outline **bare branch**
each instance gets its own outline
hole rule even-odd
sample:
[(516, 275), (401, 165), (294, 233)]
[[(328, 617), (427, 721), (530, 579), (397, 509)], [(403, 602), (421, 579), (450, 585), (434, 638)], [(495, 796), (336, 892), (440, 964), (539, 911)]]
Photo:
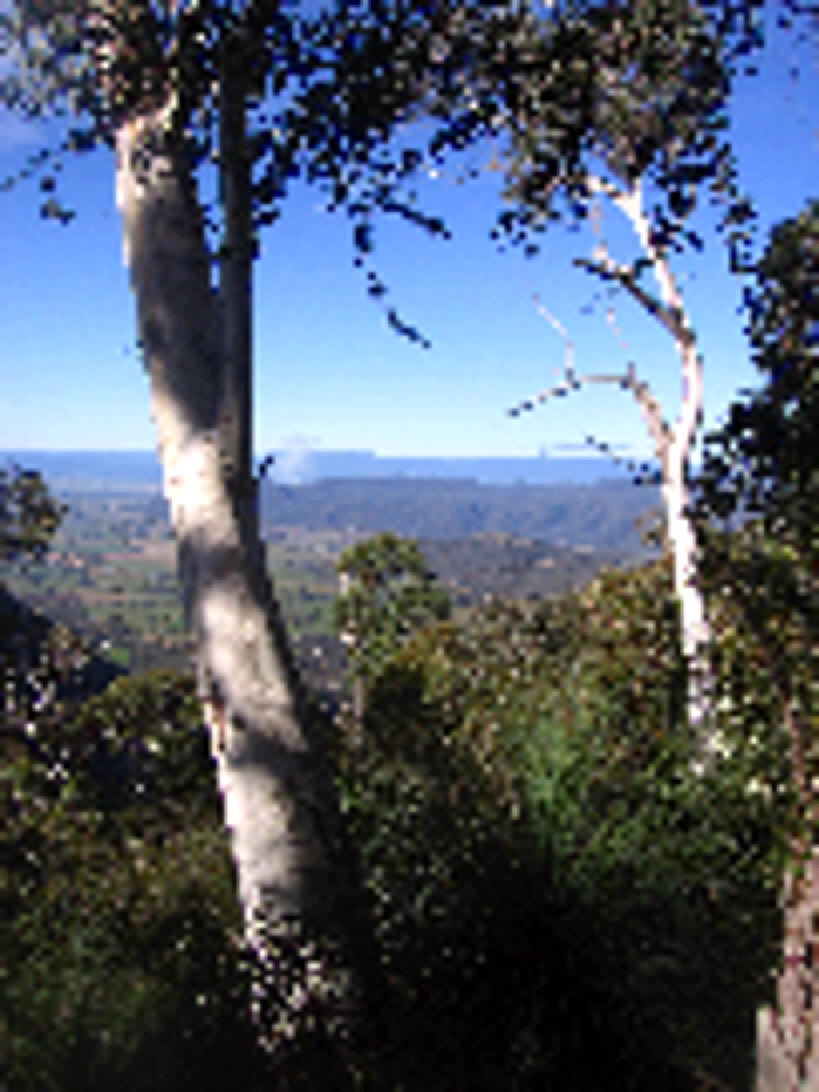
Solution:
[(665, 466), (667, 448), (673, 438), (672, 430), (662, 415), (660, 404), (652, 393), (646, 380), (638, 380), (634, 363), (630, 361), (625, 374), (597, 373), (576, 376), (572, 366), (566, 365), (565, 381), (542, 391), (506, 411), (508, 416), (516, 417), (555, 397), (564, 397), (569, 393), (591, 384), (614, 384), (625, 390), (630, 390), (639, 405), (655, 446), (657, 456)]
[[(658, 317), (673, 336), (684, 343), (693, 342), (694, 335), (686, 320), (682, 295), (663, 251), (652, 242), (650, 223), (642, 208), (642, 186), (638, 179), (629, 191), (622, 190), (606, 180), (596, 176), (589, 176), (586, 183), (591, 191), (604, 193), (628, 218), (650, 263), (660, 289), (661, 303), (647, 303), (653, 299), (647, 292), (644, 298), (636, 292), (644, 293), (636, 283), (634, 273), (628, 267), (606, 262), (607, 271), (635, 296), (641, 304)], [(602, 271), (589, 266), (592, 271), (602, 276)]]
[(674, 307), (666, 305), (638, 284), (633, 268), (615, 263), (612, 259), (593, 260), (582, 258), (575, 258), (573, 264), (607, 281), (615, 281), (625, 288), (648, 313), (654, 316), (674, 339), (684, 344), (694, 344), (694, 334), (687, 325), (683, 313)]

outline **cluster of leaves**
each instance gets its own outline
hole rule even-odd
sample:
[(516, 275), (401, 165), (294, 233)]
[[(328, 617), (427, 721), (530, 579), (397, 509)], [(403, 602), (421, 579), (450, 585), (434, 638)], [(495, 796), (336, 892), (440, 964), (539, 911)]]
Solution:
[(52, 635), (34, 667), (16, 680), (9, 662), (5, 671), (2, 802), (6, 822), (2, 834), (4, 938), (4, 1025), (7, 1030), (4, 1077), (14, 1089), (157, 1088), (250, 1087), (254, 1039), (246, 1014), (247, 983), (239, 949), (240, 931), (228, 851), (193, 681), (160, 671), (139, 679), (119, 678), (101, 695), (83, 702), (63, 700), (60, 688), (88, 653), (70, 634)]
[[(493, 147), (492, 166), (504, 172), (503, 204), (490, 235), (501, 245), (523, 245), (528, 256), (538, 253), (540, 236), (555, 219), (574, 224), (588, 216), (592, 201), (589, 176), (601, 174), (622, 189), (641, 177), (651, 183), (653, 242), (660, 247), (701, 246), (688, 218), (706, 192), (721, 208), (721, 224), (734, 251), (747, 240), (754, 212), (739, 188), (732, 153), (724, 135), (731, 75), (761, 44), (761, 2), (689, 4), (688, 0), (638, 0), (628, 4), (551, 3), (545, 11), (528, 4), (465, 2), (410, 6), (375, 0), (371, 5), (343, 4), (329, 11), (313, 30), (321, 64), (285, 111), (287, 132), (309, 131), (318, 153), (305, 165), (306, 178), (325, 183), (332, 207), (343, 206), (352, 220), (357, 266), (367, 270), (368, 292), (381, 301), (388, 290), (372, 266), (375, 220), (380, 213), (397, 214), (447, 239), (449, 232), (440, 218), (423, 213), (418, 204), (418, 178), (469, 149)], [(428, 342), (386, 306), (387, 319), (397, 331), (426, 346)], [(458, 181), (480, 176), (473, 160), (459, 172)], [(631, 275), (636, 280), (645, 269), (638, 261)]]
[(348, 583), (347, 589), (336, 599), (334, 609), (336, 626), (347, 644), (352, 675), (361, 678), (372, 678), (405, 641), (414, 630), (448, 617), (450, 610), (449, 597), (436, 583), (435, 574), (430, 571), (415, 541), (386, 532), (349, 547), (340, 556), (335, 568)]
[(8, 469), (0, 469), (0, 559), (6, 562), (15, 561), (42, 560), (68, 507), (54, 499), (38, 471), (24, 469), (12, 462)]
[(805, 548), (815, 547), (819, 484), (813, 449), (819, 421), (819, 374), (817, 367), (819, 288), (819, 202), (811, 201), (799, 215), (781, 223), (775, 229), (745, 293), (749, 336), (754, 360), (765, 384), (759, 391), (745, 391), (746, 401), (733, 403), (726, 426), (708, 438), (703, 461), (701, 514), (731, 515), (741, 504), (750, 512), (764, 517), (764, 531)]
[[(29, 614), (5, 594), (0, 597), (0, 662), (3, 684), (0, 801), (6, 821), (0, 843), (5, 930), (0, 953), (5, 971), (2, 1009), (4, 1024), (3, 1077), (20, 1092), (97, 1087), (136, 1092), (143, 1089), (306, 1088), (327, 1087), (329, 1065), (347, 1064), (326, 1048), (318, 1031), (288, 1036), (271, 1055), (261, 1049), (249, 1001), (272, 1027), (282, 1022), (281, 967), (274, 974), (246, 949), (221, 805), (193, 678), (164, 670), (113, 680), (76, 634)], [(309, 959), (294, 942), (287, 949), (287, 969), (309, 975)]]
[[(333, 208), (345, 209), (351, 221), (356, 265), (366, 272), (368, 293), (382, 304), (389, 326), (422, 345), (430, 344), (385, 301), (387, 286), (373, 268), (374, 224), (379, 214), (397, 215), (435, 235), (450, 236), (442, 220), (419, 207), (418, 176), (467, 149), (499, 141), (506, 187), (493, 237), (538, 252), (538, 237), (553, 219), (584, 219), (590, 208), (588, 176), (602, 165), (622, 185), (644, 175), (654, 182), (653, 225), (657, 244), (698, 243), (687, 224), (702, 188), (724, 203), (724, 223), (733, 242), (741, 238), (753, 214), (739, 191), (731, 153), (723, 134), (731, 71), (762, 43), (758, 25), (763, 1), (636, 0), (627, 4), (569, 3), (536, 10), (531, 5), (453, 0), (431, 6), (382, 1), (331, 4), (310, 15), (256, 0), (235, 8), (218, 0), (198, 4), (25, 2), (0, 16), (0, 49), (16, 62), (0, 88), (0, 100), (26, 116), (71, 112), (75, 121), (42, 184), (49, 196), (41, 211), (67, 222), (71, 215), (54, 195), (57, 168), (64, 153), (111, 142), (123, 116), (175, 91), (174, 129), (193, 169), (217, 157), (214, 122), (219, 108), (216, 86), (226, 57), (242, 72), (252, 114), (248, 150), (253, 162), (253, 229), (274, 223), (292, 180), (302, 177), (323, 187)], [(429, 136), (408, 134), (405, 122), (430, 122)], [(45, 161), (35, 156), (26, 173), (42, 168)], [(473, 164), (464, 170), (464, 178), (480, 174)]]
[[(738, 532), (728, 535), (712, 530), (704, 534), (708, 544), (707, 564), (703, 567), (702, 586), (707, 598), (709, 613), (721, 636), (712, 653), (716, 662), (717, 699), (733, 740), (741, 735), (756, 754), (754, 778), (772, 794), (778, 794), (784, 808), (791, 793), (782, 791), (783, 776), (805, 777), (807, 786), (819, 771), (819, 738), (816, 733), (817, 651), (815, 639), (818, 623), (816, 585), (816, 552), (799, 551), (794, 546), (764, 533), (760, 520), (748, 521)], [(802, 761), (807, 760), (810, 768), (800, 772), (782, 768), (775, 755), (781, 733), (794, 714), (800, 728)]]
[[(814, 783), (819, 771), (819, 735), (816, 722), (819, 612), (819, 536), (819, 476), (815, 456), (815, 438), (819, 429), (819, 390), (817, 304), (819, 277), (819, 204), (814, 199), (797, 215), (776, 226), (745, 292), (750, 347), (764, 384), (732, 405), (725, 426), (707, 437), (695, 514), (703, 548), (702, 580), (714, 608), (731, 617), (731, 640), (723, 644), (721, 654), (731, 660), (731, 707), (744, 710), (753, 730), (752, 710), (766, 724), (772, 695), (791, 731), (791, 770), (795, 799), (803, 814), (794, 831), (814, 823), (806, 844), (817, 844)], [(750, 517), (737, 535), (724, 535), (714, 524), (739, 512)]]
[[(337, 756), (347, 815), (360, 846), (374, 899), (382, 955), (406, 1014), (396, 1022), (419, 1084), (453, 1072), (452, 1088), (598, 1088), (614, 1079), (630, 1088), (691, 1088), (700, 1077), (718, 1088), (750, 1083), (753, 1011), (767, 996), (777, 933), (776, 895), (783, 851), (777, 809), (786, 791), (785, 741), (772, 732), (762, 755), (735, 731), (733, 752), (708, 779), (696, 778), (689, 769), (694, 745), (683, 718), (685, 680), (668, 565), (658, 564), (631, 573), (605, 572), (581, 593), (543, 602), (534, 610), (494, 603), (459, 626), (449, 621), (418, 633), (383, 667), (371, 690), (363, 728)], [(774, 792), (748, 791), (763, 765)]]

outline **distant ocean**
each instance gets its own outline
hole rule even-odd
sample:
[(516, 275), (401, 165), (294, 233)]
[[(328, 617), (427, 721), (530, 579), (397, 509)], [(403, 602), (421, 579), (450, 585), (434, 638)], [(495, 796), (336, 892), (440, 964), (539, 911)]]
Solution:
[[(569, 484), (590, 485), (602, 480), (629, 482), (633, 474), (625, 465), (601, 456), (580, 457), (539, 455), (530, 457), (440, 457), (380, 456), (371, 451), (291, 450), (278, 452), (267, 473), (271, 481), (289, 485), (306, 484), (329, 478), (452, 478), (471, 479), (483, 484), (498, 485), (526, 484), (535, 485)], [(0, 452), (0, 465), (6, 466), (9, 460), (19, 463), (24, 469), (39, 470), (49, 484), (57, 488), (97, 486), (103, 488), (161, 487), (161, 470), (154, 451), (40, 451)]]

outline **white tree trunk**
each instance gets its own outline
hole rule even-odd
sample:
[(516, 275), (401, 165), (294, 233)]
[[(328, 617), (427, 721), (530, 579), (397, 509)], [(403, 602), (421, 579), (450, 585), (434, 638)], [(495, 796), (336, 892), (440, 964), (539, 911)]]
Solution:
[(688, 723), (699, 742), (700, 756), (698, 768), (702, 770), (718, 748), (718, 742), (709, 729), (711, 671), (708, 656), (710, 633), (702, 591), (698, 585), (699, 562), (697, 541), (692, 518), (687, 512), (690, 497), (687, 478), (689, 454), (694, 443), (702, 411), (703, 397), (702, 366), (692, 340), (678, 342), (677, 347), (683, 363), (683, 396), (680, 416), (662, 454), (663, 470), (662, 492), (666, 511), (668, 539), (672, 550), (674, 587), (680, 606), (681, 645), (688, 669)]
[(229, 458), (235, 505), (249, 549), (253, 550), (259, 540), (257, 499), (253, 476), (252, 405), (252, 230), (251, 165), (246, 142), (246, 123), (245, 74), (241, 69), (241, 37), (226, 48), (219, 86), (219, 167), (220, 201), (224, 211), (223, 251), (219, 264), (220, 313), (224, 370), (224, 446)]
[(649, 260), (660, 290), (662, 309), (655, 312), (673, 338), (681, 366), (682, 386), (680, 412), (673, 430), (667, 433), (658, 449), (663, 471), (662, 489), (666, 510), (668, 535), (673, 557), (674, 585), (680, 608), (682, 650), (688, 667), (688, 720), (699, 741), (702, 758), (710, 756), (716, 746), (708, 730), (710, 669), (707, 652), (710, 636), (703, 595), (698, 585), (698, 551), (693, 521), (686, 511), (690, 499), (687, 479), (689, 459), (702, 421), (704, 401), (703, 368), (692, 327), (686, 314), (683, 297), (666, 258), (652, 242), (650, 224), (643, 210), (642, 187), (638, 181), (629, 192), (618, 195), (616, 201), (631, 221), (642, 248)]
[(356, 868), (344, 838), (324, 754), (300, 708), (280, 631), (276, 630), (266, 589), (246, 550), (222, 466), (220, 418), (224, 390), (219, 318), (192, 177), (179, 149), (164, 135), (166, 113), (160, 107), (123, 124), (116, 134), (118, 206), (122, 214), (125, 258), (136, 299), (138, 321), (171, 517), (176, 536), (186, 618), (196, 637), (201, 677), (210, 680), (205, 702), (248, 940), (260, 956), (304, 933), (341, 951), (341, 970), (332, 974), (319, 953), (298, 981), (289, 980), (284, 960), (270, 968), (292, 1011), (311, 1005), (333, 1020), (330, 989), (339, 990), (339, 1006), (348, 1011), (358, 969), (369, 970), (371, 936), (359, 896)]
[(693, 520), (686, 510), (689, 504), (688, 463), (703, 416), (704, 391), (703, 368), (692, 327), (686, 316), (683, 298), (666, 258), (651, 241), (650, 223), (642, 207), (642, 187), (639, 179), (627, 191), (596, 175), (586, 178), (591, 193), (603, 193), (628, 217), (661, 290), (659, 300), (639, 284), (633, 269), (613, 261), (604, 242), (597, 246), (593, 260), (577, 259), (575, 264), (623, 287), (649, 313), (657, 319), (672, 337), (681, 364), (682, 390), (680, 412), (673, 428), (668, 424), (647, 383), (637, 380), (635, 365), (630, 364), (626, 375), (614, 374), (575, 375), (573, 343), (561, 324), (542, 305), (537, 309), (566, 340), (565, 382), (542, 392), (510, 411), (515, 414), (555, 395), (564, 395), (589, 383), (610, 383), (631, 391), (638, 402), (661, 465), (661, 487), (667, 523), (667, 534), (672, 556), (674, 589), (680, 608), (680, 642), (688, 670), (687, 720), (699, 743), (699, 758), (694, 766), (701, 772), (720, 746), (709, 723), (711, 706), (711, 674), (708, 653), (710, 634), (703, 595), (698, 585), (698, 548)]
[(630, 220), (643, 251), (649, 260), (660, 291), (660, 301), (650, 299), (630, 271), (617, 267), (604, 252), (602, 265), (596, 267), (617, 280), (656, 317), (672, 336), (681, 366), (682, 388), (680, 412), (673, 430), (663, 427), (653, 407), (645, 400), (641, 401), (662, 467), (662, 492), (666, 510), (668, 534), (673, 560), (674, 586), (680, 606), (681, 643), (688, 670), (688, 721), (699, 742), (701, 770), (719, 746), (709, 728), (711, 672), (708, 657), (710, 634), (702, 591), (698, 585), (698, 549), (693, 521), (686, 511), (689, 501), (688, 464), (702, 420), (704, 400), (703, 368), (694, 333), (686, 314), (683, 297), (666, 257), (653, 243), (649, 221), (643, 209), (642, 185), (639, 180), (627, 191), (621, 191), (598, 179), (592, 179), (591, 188), (607, 193)]

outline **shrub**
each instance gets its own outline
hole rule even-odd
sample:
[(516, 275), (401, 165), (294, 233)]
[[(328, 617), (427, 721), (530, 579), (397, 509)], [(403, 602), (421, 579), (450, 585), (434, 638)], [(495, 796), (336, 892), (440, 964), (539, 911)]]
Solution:
[(726, 1089), (750, 1084), (755, 1008), (766, 996), (777, 928), (776, 883), (780, 844), (772, 801), (747, 789), (754, 748), (738, 747), (706, 780), (691, 776), (692, 741), (683, 720), (685, 680), (667, 566), (659, 563), (631, 573), (605, 572), (583, 591), (529, 610), (496, 603), (460, 626), (448, 622), (416, 634), (390, 661), (373, 687), (361, 734), (339, 761), (345, 805), (359, 843), (377, 910), (379, 938), (406, 1015), (401, 1023), (418, 1082), (440, 1088), (693, 1088), (699, 1079)]
[(247, 1087), (257, 1062), (247, 1016), (247, 982), (240, 958), (240, 930), (228, 851), (192, 680), (157, 671), (141, 679), (118, 679), (101, 695), (87, 700), (73, 716), (46, 715), (6, 740), (7, 777), (4, 792), (10, 822), (2, 836), (8, 896), (4, 909), (10, 926), (3, 941), (9, 1049), (5, 1067), (14, 1092), (98, 1088), (128, 1090)]

